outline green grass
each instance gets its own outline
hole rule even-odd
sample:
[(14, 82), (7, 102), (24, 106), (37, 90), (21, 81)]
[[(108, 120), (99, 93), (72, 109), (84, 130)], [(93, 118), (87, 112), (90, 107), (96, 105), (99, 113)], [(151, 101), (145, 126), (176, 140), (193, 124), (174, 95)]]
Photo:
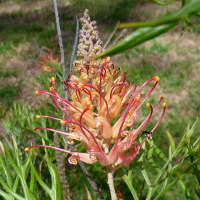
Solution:
[(19, 86), (15, 86), (10, 84), (2, 84), (0, 88), (0, 95), (1, 103), (5, 104), (8, 107), (10, 107), (10, 105), (15, 99), (16, 101), (19, 94), (20, 90)]
[(140, 46), (127, 51), (120, 56), (122, 56), (120, 60), (123, 60), (124, 58), (129, 59), (137, 58), (140, 54), (141, 55), (147, 58), (149, 57), (149, 55), (153, 54), (157, 54), (161, 56), (169, 52), (169, 51), (171, 47), (169, 43), (165, 44), (163, 44), (157, 41), (158, 40), (153, 40), (153, 42), (150, 47), (145, 47), (147, 46), (143, 45)]
[(184, 84), (188, 81), (188, 76), (190, 75), (191, 69), (192, 61), (186, 60), (176, 60), (171, 62), (170, 68), (160, 71), (159, 76), (162, 78), (161, 85), (164, 89), (170, 90), (178, 92), (183, 89)]
[[(17, 76), (19, 72), (18, 70), (12, 70), (12, 71), (7, 69), (5, 70), (1, 69), (3, 68), (1, 67), (0, 68), (0, 77), (6, 78), (7, 77), (13, 76), (17, 77)], [(0, 62), (0, 67), (1, 65), (2, 64), (3, 66), (3, 63), (1, 63)]]

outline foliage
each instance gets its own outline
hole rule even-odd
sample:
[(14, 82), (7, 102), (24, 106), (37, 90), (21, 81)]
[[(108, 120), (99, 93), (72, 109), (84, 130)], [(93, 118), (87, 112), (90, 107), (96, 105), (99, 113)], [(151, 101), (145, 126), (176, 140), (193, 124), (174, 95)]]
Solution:
[[(163, 154), (162, 150), (155, 145), (152, 139), (148, 141), (149, 144), (147, 148), (143, 147), (144, 151), (139, 159), (137, 164), (140, 168), (146, 184), (148, 189), (146, 196), (146, 200), (153, 199), (159, 199), (174, 187), (178, 182), (182, 188), (185, 195), (186, 199), (198, 199), (200, 186), (199, 181), (199, 166), (200, 160), (199, 156), (200, 146), (200, 137), (199, 135), (193, 144), (190, 143), (191, 139), (194, 134), (194, 124), (192, 128), (187, 131), (183, 136), (176, 148), (175, 143), (170, 133), (168, 131), (167, 133), (170, 143), (168, 157)], [(195, 190), (191, 194), (187, 189), (182, 181), (187, 174), (192, 174), (197, 178)], [(132, 170), (129, 170), (128, 175), (124, 175), (123, 178), (130, 190), (134, 199), (138, 200), (138, 195), (132, 183), (134, 178), (132, 176)], [(145, 158), (148, 162), (156, 172), (156, 174), (151, 181), (147, 172), (144, 160)], [(154, 152), (158, 156), (155, 160)], [(153, 171), (149, 172), (153, 174)]]
[[(24, 105), (14, 104), (13, 105), (9, 110), (4, 119), (2, 122), (2, 124), (8, 134), (8, 139), (10, 139), (13, 137), (15, 138), (18, 145), (27, 145), (28, 142), (30, 145), (30, 141), (34, 142), (33, 141), (32, 139), (34, 139), (35, 143), (37, 141), (41, 141), (41, 136), (46, 142), (51, 143), (52, 143), (52, 135), (46, 133), (48, 132), (44, 130), (41, 135), (38, 133), (34, 132), (34, 128), (38, 126), (50, 126), (54, 125), (52, 124), (51, 120), (45, 119), (43, 119), (39, 121), (37, 121), (35, 117), (38, 113), (39, 112), (37, 109), (33, 109), (30, 105), (22, 104)], [(42, 111), (44, 114), (48, 111), (44, 110)], [(55, 124), (54, 124), (55, 127), (57, 125)], [(41, 113), (41, 108), (40, 111)]]
[[(42, 165), (42, 162), (45, 162), (45, 169), (50, 173), (50, 182), (47, 181), (49, 178), (46, 178), (45, 182), (42, 180), (41, 175), (38, 174), (38, 166), (36, 169), (36, 152), (32, 151), (29, 154), (29, 156), (25, 155), (24, 151), (19, 148), (14, 138), (12, 140), (13, 144), (13, 148), (11, 149), (6, 145), (0, 144), (1, 148), (0, 161), (0, 186), (1, 184), (0, 195), (6, 200), (34, 200), (45, 199), (58, 200), (62, 200), (62, 195), (60, 182), (57, 170), (49, 158), (47, 151), (45, 151), (45, 157), (40, 158), (40, 165)], [(50, 183), (50, 187), (48, 186)], [(38, 156), (37, 159), (38, 162)]]

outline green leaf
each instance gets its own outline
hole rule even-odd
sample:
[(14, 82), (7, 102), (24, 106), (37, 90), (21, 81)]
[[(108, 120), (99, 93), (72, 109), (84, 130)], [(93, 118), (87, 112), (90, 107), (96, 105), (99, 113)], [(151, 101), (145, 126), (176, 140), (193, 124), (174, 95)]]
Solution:
[(182, 180), (179, 180), (178, 182), (180, 185), (184, 193), (186, 198), (188, 199), (192, 199), (189, 197), (191, 197), (190, 193), (189, 193), (184, 184)]
[(166, 187), (166, 186), (168, 182), (168, 178), (165, 178), (164, 182), (162, 186), (163, 187), (159, 187), (159, 185), (155, 186), (155, 187), (152, 191), (151, 196), (151, 198), (153, 194), (159, 189), (159, 193), (162, 193)]
[(63, 198), (62, 193), (62, 189), (59, 175), (57, 168), (55, 167), (56, 181), (57, 185), (56, 183), (57, 187), (57, 195), (58, 193), (57, 198), (58, 200), (62, 200)]
[[(17, 165), (13, 159), (13, 155), (12, 157), (11, 154), (8, 148), (6, 147), (5, 146), (5, 150), (6, 152), (7, 158), (10, 162), (11, 165), (15, 171), (19, 176), (20, 177), (22, 177), (22, 174)], [(16, 154), (15, 155), (16, 157)]]
[[(178, 10), (158, 20), (154, 21), (148, 22), (128, 23), (119, 25), (119, 27), (137, 27), (135, 26), (144, 27), (146, 28), (140, 28), (138, 29), (134, 32), (123, 39), (123, 40), (112, 47), (108, 49), (101, 54), (96, 57), (95, 59), (96, 59), (112, 55), (123, 52), (124, 51), (134, 47), (146, 41), (156, 37), (172, 28), (173, 27), (178, 24), (181, 19), (185, 19), (186, 18), (190, 15), (200, 10), (200, 1), (198, 0), (191, 0), (181, 8)], [(148, 26), (156, 26), (154, 27), (146, 27)]]
[(177, 23), (172, 23), (174, 24), (163, 25), (155, 27), (150, 27), (140, 28), (135, 31), (120, 42), (105, 51), (101, 54), (96, 57), (95, 59), (96, 59), (112, 55), (123, 52), (124, 51), (134, 47), (146, 41), (156, 37), (174, 27)]
[(193, 144), (193, 148), (195, 149), (199, 147), (198, 146), (200, 143), (200, 135), (195, 141)]
[(168, 2), (163, 2), (156, 0), (150, 0), (152, 1), (159, 5), (168, 5), (172, 4), (177, 1), (179, 0), (172, 0)]
[(10, 194), (18, 200), (24, 200), (24, 198), (19, 195), (10, 188), (0, 176), (0, 182), (4, 189)]
[(179, 171), (183, 164), (184, 160), (183, 158), (182, 161), (171, 168), (170, 173), (170, 175), (174, 174), (175, 172)]
[(34, 175), (36, 179), (41, 186), (49, 195), (50, 197), (51, 195), (51, 191), (49, 187), (45, 184), (37, 172), (31, 160), (30, 155), (29, 157), (31, 166), (32, 172)]
[(198, 0), (191, 0), (181, 8), (172, 13), (168, 14), (165, 16), (160, 18), (160, 19), (152, 21), (146, 22), (139, 22), (131, 23), (133, 22), (128, 23), (124, 23), (119, 25), (118, 27), (120, 28), (137, 27), (142, 27), (157, 26), (177, 22), (181, 20), (186, 18), (186, 20), (188, 16), (194, 13), (199, 11), (200, 9), (200, 1)]
[(199, 119), (197, 119), (190, 130), (187, 132), (188, 137), (191, 138), (189, 137), (193, 136), (195, 127), (198, 120)]
[[(61, 184), (60, 181), (59, 177), (58, 172), (52, 164), (49, 158), (48, 153), (46, 147), (45, 149), (46, 156), (47, 158), (47, 162), (48, 168), (50, 172), (52, 183), (52, 189), (51, 189), (53, 197), (51, 198), (54, 200), (61, 200), (62, 198)], [(43, 142), (44, 144), (44, 141)]]
[(12, 187), (12, 180), (9, 172), (5, 164), (4, 160), (1, 155), (0, 153), (0, 162), (2, 167), (4, 171), (4, 173), (6, 177), (7, 182), (9, 187)]
[(151, 198), (155, 192), (159, 189), (159, 185), (156, 185), (156, 187), (155, 185), (153, 189), (153, 187), (149, 188), (149, 190), (147, 195), (146, 200), (151, 200)]
[(152, 138), (151, 140), (148, 140), (148, 141), (150, 145), (150, 147), (147, 153), (147, 158), (149, 163), (153, 166), (155, 170), (160, 170), (160, 169), (153, 159), (154, 145)]
[(0, 191), (0, 196), (4, 197), (6, 200), (11, 200), (13, 198), (8, 194), (6, 193), (1, 190)]
[(13, 190), (15, 193), (19, 184), (19, 179), (20, 181), (18, 174), (15, 180), (15, 182), (13, 186)]
[(154, 200), (160, 199), (163, 195), (169, 191), (177, 182), (179, 180), (179, 176), (177, 179), (170, 184), (167, 186), (169, 187), (167, 187), (163, 190), (156, 196)]
[(33, 194), (34, 191), (35, 185), (35, 178), (34, 173), (32, 167), (31, 169), (31, 177), (30, 186), (30, 190)]
[(169, 151), (169, 161), (168, 168), (168, 172), (170, 172), (172, 167), (172, 157), (171, 146), (170, 144)]
[(167, 158), (164, 153), (163, 153), (159, 147), (156, 146), (158, 145), (154, 144), (155, 151), (158, 156), (164, 161), (167, 162), (168, 159)]
[(173, 138), (169, 132), (168, 130), (167, 132), (168, 137), (171, 147), (172, 154), (175, 150), (175, 144)]
[(129, 170), (128, 176), (126, 175), (123, 176), (123, 178), (129, 189), (134, 199), (135, 200), (139, 200), (138, 195), (137, 197), (137, 193), (132, 184), (132, 170)]
[(200, 190), (196, 188), (195, 187), (195, 192), (198, 197), (200, 198)]

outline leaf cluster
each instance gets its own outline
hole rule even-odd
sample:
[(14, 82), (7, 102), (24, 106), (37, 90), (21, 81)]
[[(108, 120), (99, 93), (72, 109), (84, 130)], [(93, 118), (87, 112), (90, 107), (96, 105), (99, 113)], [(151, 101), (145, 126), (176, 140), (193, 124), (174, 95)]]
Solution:
[[(168, 154), (168, 156), (165, 155), (159, 147), (155, 145), (152, 138), (148, 142), (147, 148), (143, 145), (143, 152), (138, 160), (136, 164), (140, 167), (145, 183), (147, 188), (146, 200), (155, 200), (159, 199), (165, 195), (169, 191), (178, 183), (181, 187), (185, 195), (186, 199), (199, 199), (200, 183), (199, 175), (200, 171), (199, 167), (200, 165), (200, 159), (199, 155), (200, 151), (200, 136), (198, 136), (195, 142), (191, 143), (191, 138), (195, 133), (194, 129), (195, 123), (190, 129), (189, 126), (187, 132), (183, 136), (178, 145), (176, 146), (173, 138), (169, 132), (167, 132), (168, 137), (170, 144)], [(133, 182), (133, 173), (132, 169), (128, 171), (128, 175), (124, 175), (123, 178), (127, 185), (132, 195), (135, 200), (139, 200), (138, 195), (134, 187)], [(191, 194), (188, 190), (183, 181), (184, 177), (189, 174), (193, 174), (194, 178), (197, 182), (195, 190)], [(150, 177), (147, 171), (147, 166), (144, 161), (145, 159), (148, 163), (148, 164), (152, 166), (151, 174), (155, 173), (152, 179)], [(157, 159), (153, 158), (156, 153)]]
[[(7, 200), (34, 200), (45, 199), (58, 200), (62, 200), (62, 194), (60, 182), (58, 172), (56, 168), (49, 158), (47, 151), (45, 149), (45, 157), (39, 158), (36, 159), (36, 152), (33, 150), (30, 151), (29, 156), (26, 155), (24, 151), (19, 148), (14, 138), (13, 137), (12, 142), (13, 147), (11, 149), (6, 145), (0, 144), (1, 148), (0, 161), (0, 196)], [(45, 170), (50, 174), (50, 178), (45, 177), (45, 183), (42, 179), (41, 170), (44, 171), (44, 170), (38, 168), (43, 167), (42, 162), (46, 163), (44, 165)], [(41, 171), (39, 176), (38, 171)]]

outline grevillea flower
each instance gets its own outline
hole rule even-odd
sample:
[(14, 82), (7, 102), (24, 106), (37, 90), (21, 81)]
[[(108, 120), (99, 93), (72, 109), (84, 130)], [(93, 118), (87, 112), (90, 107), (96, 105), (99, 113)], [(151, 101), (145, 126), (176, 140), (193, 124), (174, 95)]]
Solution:
[[(89, 55), (93, 52), (93, 48), (86, 48), (90, 50), (82, 55), (83, 59), (79, 61), (74, 61), (74, 69), (75, 73), (71, 73), (69, 77), (64, 83), (67, 87), (71, 100), (67, 100), (61, 97), (56, 91), (53, 86), (55, 79), (54, 77), (51, 78), (50, 87), (50, 92), (37, 90), (35, 94), (45, 94), (51, 96), (53, 101), (54, 105), (64, 113), (64, 119), (59, 119), (54, 117), (39, 115), (35, 116), (38, 118), (49, 118), (60, 121), (61, 124), (66, 124), (68, 132), (64, 132), (44, 127), (38, 127), (34, 130), (43, 129), (61, 134), (66, 136), (66, 140), (70, 140), (73, 145), (75, 140), (81, 142), (85, 148), (85, 152), (74, 152), (45, 145), (35, 145), (24, 149), (28, 150), (34, 147), (47, 147), (62, 151), (71, 154), (68, 161), (72, 164), (77, 164), (77, 159), (90, 164), (97, 162), (104, 166), (114, 171), (121, 167), (129, 165), (137, 156), (143, 144), (155, 130), (162, 119), (166, 109), (166, 103), (162, 103), (163, 99), (161, 96), (154, 108), (150, 104), (146, 102), (154, 90), (159, 81), (159, 77), (155, 76), (148, 80), (141, 86), (137, 89), (137, 85), (131, 85), (126, 79), (126, 72), (119, 75), (120, 69), (115, 67), (111, 62), (109, 57), (97, 60), (92, 60)], [(144, 129), (149, 122), (153, 114), (161, 104), (162, 104), (163, 110), (157, 122), (150, 132), (145, 137), (141, 143), (136, 142), (137, 137)], [(135, 128), (135, 122), (141, 107), (145, 102), (147, 108), (149, 109), (149, 113), (140, 125)], [(82, 29), (83, 34), (87, 35), (88, 29), (91, 35), (95, 36), (92, 31), (92, 23), (85, 14), (81, 22), (89, 24), (85, 33)], [(149, 90), (145, 95), (142, 93), (147, 84)], [(95, 48), (94, 43), (100, 40), (93, 38), (93, 47)], [(81, 41), (85, 46), (84, 42), (87, 38)], [(82, 46), (79, 50), (79, 55), (81, 50)], [(91, 45), (89, 41), (87, 44)]]

